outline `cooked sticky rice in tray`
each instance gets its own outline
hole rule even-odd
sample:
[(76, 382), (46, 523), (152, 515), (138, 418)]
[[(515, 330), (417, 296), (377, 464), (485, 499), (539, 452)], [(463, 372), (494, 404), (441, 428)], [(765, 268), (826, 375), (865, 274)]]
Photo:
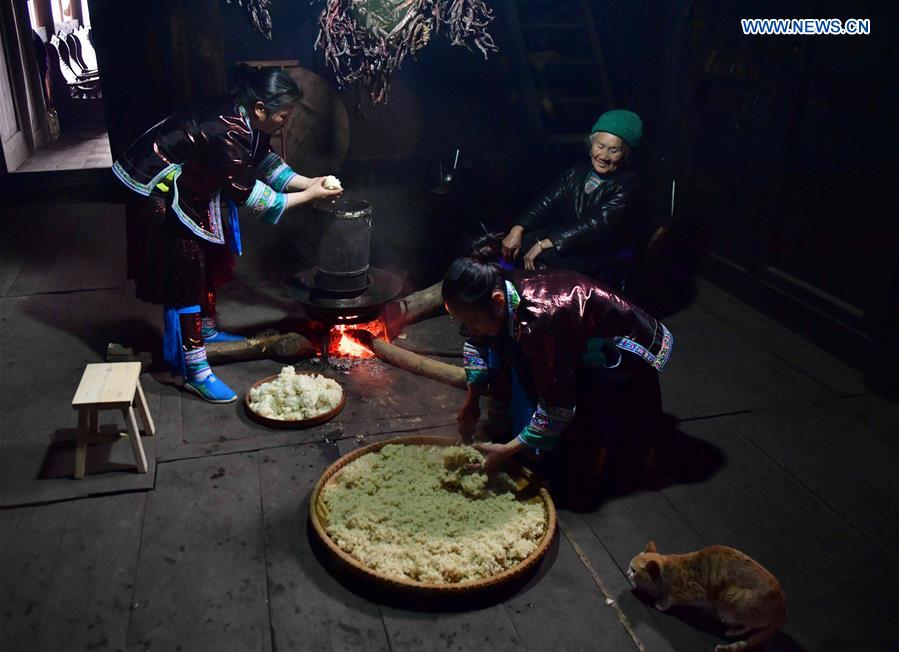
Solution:
[(547, 528), (546, 514), (542, 500), (521, 501), (516, 498), (514, 480), (504, 472), (489, 477), (476, 467), (485, 458), (472, 447), (388, 444), (377, 451), (362, 456), (343, 467), (325, 484), (320, 498), (327, 510), (326, 532), (336, 545), (368, 568), (402, 580), (448, 584), (488, 578), (515, 566), (536, 550)]

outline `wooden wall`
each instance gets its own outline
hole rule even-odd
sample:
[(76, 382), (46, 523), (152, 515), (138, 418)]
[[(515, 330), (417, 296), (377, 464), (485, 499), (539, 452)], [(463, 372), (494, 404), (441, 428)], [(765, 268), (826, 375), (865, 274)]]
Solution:
[(897, 319), (896, 274), (899, 269), (899, 222), (895, 204), (896, 155), (895, 109), (896, 48), (889, 48), (889, 2), (855, 2), (851, 8), (810, 0), (792, 2), (791, 15), (871, 18), (873, 29), (871, 36), (839, 37), (742, 36), (739, 18), (783, 15), (780, 2), (755, 2), (751, 12), (709, 0), (677, 1), (669, 39), (679, 42), (680, 53), (671, 71), (677, 85), (660, 113), (669, 112), (671, 175), (677, 179), (677, 218), (705, 221), (711, 235), (710, 277), (856, 366), (889, 374), (895, 384)]

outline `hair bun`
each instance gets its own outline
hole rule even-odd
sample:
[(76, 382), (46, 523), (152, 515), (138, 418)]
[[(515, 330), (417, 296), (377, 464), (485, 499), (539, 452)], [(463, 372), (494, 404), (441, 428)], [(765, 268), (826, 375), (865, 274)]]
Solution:
[(293, 104), (303, 97), (303, 91), (292, 77), (282, 69), (275, 67), (265, 67), (255, 68), (245, 63), (240, 63), (235, 66), (233, 74), (234, 85), (230, 93), (236, 102), (247, 108), (254, 106), (258, 102), (263, 102), (267, 111), (274, 111)]
[(472, 243), (469, 256), (473, 261), (484, 264), (497, 264), (502, 254), (502, 238), (501, 234), (491, 233), (486, 233)]

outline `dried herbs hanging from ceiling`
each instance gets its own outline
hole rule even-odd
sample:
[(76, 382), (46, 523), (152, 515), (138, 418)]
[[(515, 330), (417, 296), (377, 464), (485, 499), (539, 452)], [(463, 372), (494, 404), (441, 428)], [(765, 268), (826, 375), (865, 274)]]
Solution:
[(334, 72), (341, 87), (357, 83), (364, 88), (373, 104), (386, 103), (391, 75), (400, 68), (406, 55), (415, 55), (441, 28), (446, 30), (451, 43), (480, 51), (486, 59), (489, 53), (499, 50), (486, 29), (493, 19), (493, 13), (484, 0), (328, 0), (319, 20), (320, 30), (316, 46), (324, 51), (326, 62)]
[[(271, 40), (272, 23), (269, 11), (271, 4), (271, 0), (236, 0), (239, 5), (243, 6), (251, 23), (256, 30), (268, 39)], [(232, 0), (226, 0), (227, 4), (231, 4)]]

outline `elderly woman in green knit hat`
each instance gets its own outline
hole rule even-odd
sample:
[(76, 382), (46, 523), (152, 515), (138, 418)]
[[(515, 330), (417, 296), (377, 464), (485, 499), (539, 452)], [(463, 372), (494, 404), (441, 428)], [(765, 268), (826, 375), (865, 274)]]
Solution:
[(573, 166), (537, 201), (522, 215), (503, 240), (503, 257), (510, 262), (522, 257), (520, 263), (525, 269), (562, 268), (584, 273), (618, 290), (624, 289), (627, 269), (636, 256), (648, 228), (648, 222), (641, 181), (628, 165), (630, 154), (639, 146), (643, 132), (643, 122), (637, 114), (626, 110), (613, 110), (602, 114), (593, 126), (589, 139), (589, 161), (583, 161)]

